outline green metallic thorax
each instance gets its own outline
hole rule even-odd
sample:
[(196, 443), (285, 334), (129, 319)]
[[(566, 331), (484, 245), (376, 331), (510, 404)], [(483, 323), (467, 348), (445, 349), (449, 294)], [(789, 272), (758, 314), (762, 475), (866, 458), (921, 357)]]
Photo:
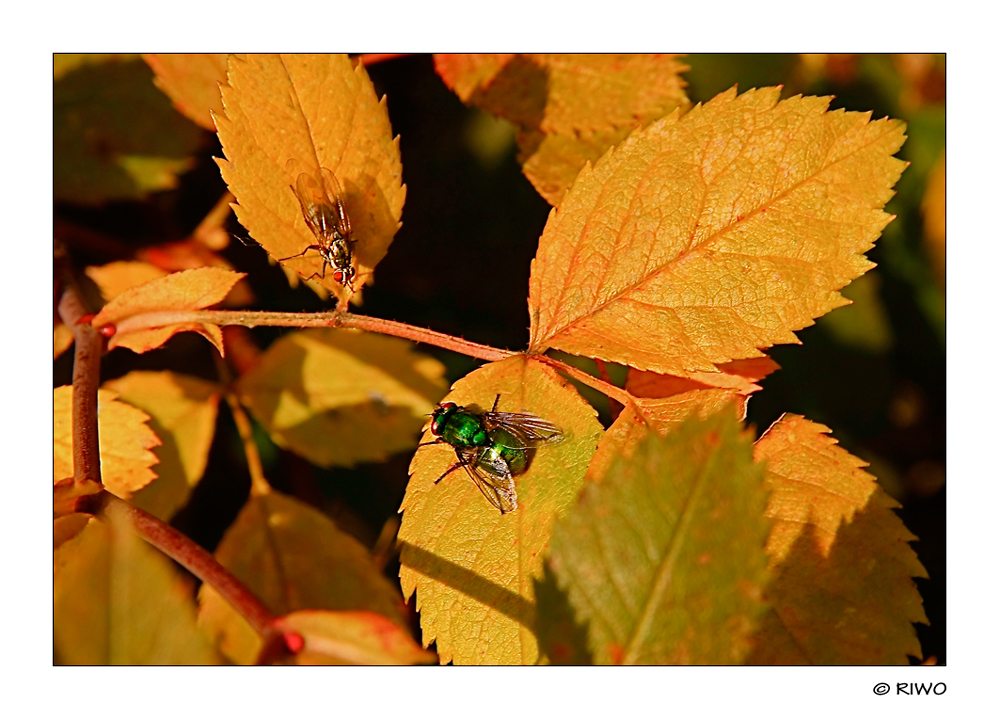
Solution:
[(440, 437), (446, 442), (459, 449), (485, 446), (489, 441), (489, 437), (481, 419), (475, 415), (462, 412), (453, 412), (449, 415), (444, 417), (440, 425)]

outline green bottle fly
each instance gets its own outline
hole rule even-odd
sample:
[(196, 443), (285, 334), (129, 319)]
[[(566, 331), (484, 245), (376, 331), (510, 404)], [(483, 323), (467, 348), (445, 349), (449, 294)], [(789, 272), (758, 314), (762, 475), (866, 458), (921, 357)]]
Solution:
[(526, 471), (533, 450), (544, 442), (556, 442), (562, 439), (562, 433), (557, 426), (534, 415), (523, 413), (508, 413), (495, 411), (501, 396), (497, 395), (492, 411), (481, 412), (450, 402), (440, 403), (432, 413), (431, 431), (436, 439), (423, 445), (446, 444), (455, 448), (458, 461), (435, 482), (439, 481), (458, 468), (463, 468), (488, 501), (503, 513), (517, 509), (517, 498), (513, 479)]

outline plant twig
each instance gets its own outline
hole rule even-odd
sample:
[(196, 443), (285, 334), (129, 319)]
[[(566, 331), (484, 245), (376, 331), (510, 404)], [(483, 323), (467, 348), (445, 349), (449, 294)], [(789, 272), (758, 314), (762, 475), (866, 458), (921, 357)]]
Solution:
[(243, 408), (232, 391), (225, 391), (225, 397), (230, 407), (238, 433), (243, 443), (245, 455), (251, 480), (251, 496), (257, 496), (269, 493), (271, 488), (265, 477), (259, 451), (253, 437), (252, 425)]
[(359, 57), (360, 62), (365, 66), (369, 66), (384, 61), (407, 56), (410, 53), (395, 53), (377, 54), (373, 53), (371, 54), (361, 54)]
[(258, 311), (192, 310), (188, 311), (162, 311), (142, 313), (126, 318), (117, 324), (117, 333), (124, 333), (179, 324), (202, 323), (224, 326), (235, 325), (247, 327), (270, 326), (307, 328), (315, 327), (353, 328), (402, 338), (443, 348), (488, 361), (498, 361), (514, 355), (514, 352), (476, 343), (425, 328), (421, 328), (398, 322), (337, 311), (318, 313), (297, 313)]
[[(609, 396), (608, 398), (610, 415), (613, 421), (617, 419), (624, 408), (623, 404), (614, 398)], [(595, 358), (595, 363), (601, 380), (610, 384), (613, 384), (609, 375), (605, 361), (599, 358)]]
[(626, 391), (610, 383), (598, 379), (587, 373), (564, 362), (545, 355), (536, 355), (536, 359), (586, 385), (619, 402), (624, 406), (631, 402), (631, 395)]
[(130, 520), (137, 533), (145, 540), (180, 564), (205, 583), (214, 588), (260, 635), (265, 636), (274, 617), (258, 598), (254, 595), (210, 554), (183, 534), (144, 511), (104, 491), (101, 496), (104, 507), (117, 509)]
[(74, 333), (75, 349), (73, 376), (72, 430), (73, 438), (74, 483), (80, 484), (87, 480), (101, 483), (97, 403), (102, 345), (102, 336), (89, 322), (80, 322), (86, 311), (75, 289), (71, 287), (64, 292), (59, 304), (60, 318)]

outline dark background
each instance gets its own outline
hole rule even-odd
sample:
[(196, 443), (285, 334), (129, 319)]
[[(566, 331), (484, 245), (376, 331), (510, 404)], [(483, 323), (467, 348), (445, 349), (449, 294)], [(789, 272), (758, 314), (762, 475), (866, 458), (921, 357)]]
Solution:
[[(909, 139), (897, 156), (910, 162), (886, 210), (897, 215), (868, 256), (879, 266), (844, 291), (856, 304), (836, 310), (797, 334), (803, 345), (777, 346), (768, 352), (783, 369), (764, 380), (750, 402), (748, 419), (761, 433), (785, 411), (828, 425), (843, 448), (872, 464), (869, 469), (902, 505), (899, 515), (919, 540), (913, 545), (930, 578), (917, 581), (931, 625), (916, 625), (925, 657), (945, 663), (945, 368), (943, 279), (937, 278), (925, 247), (921, 206), (928, 172), (944, 150), (944, 59), (934, 57), (931, 72), (915, 73), (909, 59), (891, 56), (689, 55), (688, 92), (694, 102), (704, 102), (735, 84), (739, 89), (784, 84), (784, 98), (797, 94), (835, 95), (830, 106), (907, 120)], [(379, 95), (386, 94), (393, 131), (399, 135), (407, 194), (402, 227), (376, 273), (376, 285), (365, 289), (363, 312), (514, 350), (527, 346), (527, 293), (530, 263), (550, 208), (519, 171), (513, 127), (462, 104), (436, 76), (430, 55), (388, 60), (367, 68)], [(178, 189), (153, 194), (145, 202), (113, 202), (94, 209), (56, 202), (56, 232), (77, 268), (129, 257), (137, 248), (185, 238), (226, 190), (212, 157), (223, 156), (216, 137), (206, 132), (194, 168), (182, 176)], [(403, 495), (411, 452), (355, 469), (321, 470), (276, 447), (258, 430), (267, 477), (279, 488), (324, 508), (344, 527), (369, 545), (394, 518)], [(214, 548), (244, 502), (249, 486), (242, 449), (224, 402), (205, 477), (173, 524), (205, 547)], [(308, 289), (289, 290), (281, 272), (267, 263), (264, 251), (233, 241), (223, 254), (237, 269), (249, 272), (259, 310), (315, 311), (327, 307)], [(123, 351), (107, 355), (101, 368), (103, 381), (136, 369), (178, 369), (216, 380), (210, 345), (191, 333), (175, 336), (163, 350), (139, 356)], [(480, 362), (432, 347), (420, 348), (445, 363), (451, 383)], [(55, 362), (55, 386), (71, 383), (72, 353), (65, 353)], [(260, 328), (252, 332), (262, 348), (286, 330)], [(606, 424), (610, 418), (606, 397), (586, 391)], [(134, 62), (130, 72), (153, 77), (142, 61)], [(247, 236), (232, 217), (227, 227), (234, 235)], [(612, 367), (612, 377), (621, 382), (623, 370)], [(54, 162), (61, 162), (58, 137)]]

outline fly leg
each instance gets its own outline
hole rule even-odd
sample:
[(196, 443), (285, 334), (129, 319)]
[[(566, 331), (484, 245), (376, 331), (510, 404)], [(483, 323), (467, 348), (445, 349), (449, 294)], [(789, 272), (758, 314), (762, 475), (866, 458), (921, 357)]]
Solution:
[(313, 244), (308, 246), (301, 252), (297, 254), (284, 258), (278, 259), (279, 262), (283, 262), (292, 259), (304, 256), (308, 252), (311, 250), (320, 251), (322, 250), (322, 246)]
[(466, 467), (466, 463), (459, 461), (450, 467), (447, 471), (434, 481), (434, 485), (438, 483), (454, 471), (462, 467)]
[[(304, 279), (309, 280), (319, 277), (321, 279), (325, 279), (325, 271), (327, 267), (328, 263), (325, 256), (323, 260), (322, 270), (322, 274), (314, 272), (315, 273)], [(319, 247), (317, 246), (310, 246), (313, 247)]]

